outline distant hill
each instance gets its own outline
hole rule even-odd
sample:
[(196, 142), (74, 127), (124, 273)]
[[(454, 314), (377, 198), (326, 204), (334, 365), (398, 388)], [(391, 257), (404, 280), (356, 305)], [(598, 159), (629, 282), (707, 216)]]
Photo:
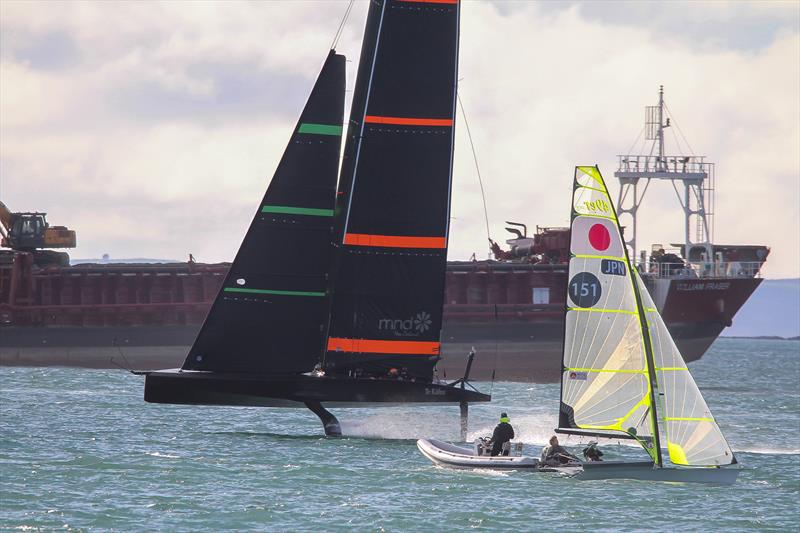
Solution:
[(766, 279), (759, 287), (736, 315), (733, 320), (733, 325), (723, 331), (722, 335), (726, 337), (764, 337), (775, 336), (787, 338), (800, 336), (800, 279)]

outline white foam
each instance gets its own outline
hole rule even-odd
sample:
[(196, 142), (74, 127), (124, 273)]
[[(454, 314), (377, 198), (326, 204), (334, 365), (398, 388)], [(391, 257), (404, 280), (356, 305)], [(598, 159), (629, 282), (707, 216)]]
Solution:
[[(524, 414), (511, 418), (511, 423), (515, 432), (515, 441), (519, 441), (527, 444), (540, 445), (545, 445), (554, 433), (553, 428), (557, 427), (557, 418), (551, 414), (537, 413)], [(481, 436), (490, 436), (494, 429), (496, 422), (479, 426), (468, 433), (469, 439), (471, 440)]]
[(733, 451), (736, 453), (748, 453), (770, 455), (796, 455), (800, 454), (800, 449), (789, 449), (767, 448), (740, 448)]
[[(460, 433), (458, 412), (430, 412), (423, 413), (385, 413), (363, 416), (358, 420), (349, 419), (345, 416), (340, 419), (344, 436), (352, 437), (400, 439), (434, 438), (449, 441), (458, 441)], [(554, 433), (552, 429), (556, 427), (557, 418), (551, 414), (532, 413), (519, 415), (511, 420), (516, 434), (515, 440), (528, 444), (544, 446)], [(471, 417), (467, 440), (471, 442), (477, 438), (491, 435), (497, 421), (473, 420), (477, 417)], [(569, 442), (579, 442), (573, 438)]]
[(165, 458), (176, 459), (181, 457), (177, 455), (163, 454), (159, 452), (147, 452), (147, 455), (153, 456), (154, 457)]
[(341, 423), (343, 435), (349, 437), (397, 439), (437, 438), (443, 440), (453, 440), (458, 438), (459, 432), (459, 418), (451, 413), (433, 412), (421, 414), (415, 413), (385, 413), (363, 416), (358, 420), (352, 420), (342, 416)]
[[(467, 471), (473, 474), (478, 474), (486, 476), (495, 477), (508, 477), (509, 475), (507, 472), (482, 468), (480, 469), (477, 468)], [(445, 466), (441, 468), (446, 468)]]
[[(460, 440), (460, 434), (458, 410), (449, 410), (399, 413), (387, 411), (365, 415), (359, 411), (360, 419), (345, 415), (340, 419), (344, 436), (349, 437), (413, 440), (424, 438), (435, 438), (441, 440), (455, 442)], [(603, 439), (595, 437), (560, 434), (556, 434), (553, 429), (557, 427), (557, 417), (553, 412), (543, 411), (512, 414), (511, 421), (515, 431), (515, 441), (537, 447), (545, 446), (553, 435), (557, 435), (561, 444), (569, 448), (582, 446), (591, 441), (599, 441), (601, 446), (622, 446), (628, 448), (641, 448), (640, 444), (632, 439)], [(479, 437), (490, 436), (497, 422), (473, 416), (467, 436), (467, 442), (472, 442)], [(800, 450), (794, 449), (741, 449), (741, 452), (771, 454), (798, 454)]]

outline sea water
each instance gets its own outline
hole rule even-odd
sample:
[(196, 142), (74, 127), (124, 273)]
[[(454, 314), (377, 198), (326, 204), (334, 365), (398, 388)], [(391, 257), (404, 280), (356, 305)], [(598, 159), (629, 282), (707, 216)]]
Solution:
[[(196, 531), (249, 530), (288, 531), (461, 531), (469, 529), (515, 531), (706, 531), (797, 530), (800, 519), (800, 343), (793, 341), (719, 339), (705, 357), (689, 366), (744, 469), (734, 487), (618, 480), (582, 482), (553, 474), (451, 470), (434, 466), (416, 450), (415, 439), (422, 437), (458, 440), (458, 407), (449, 406), (336, 409), (345, 437), (324, 438), (319, 420), (307, 410), (157, 405), (142, 402), (143, 378), (123, 372), (60, 368), (0, 368), (0, 530)], [(559, 389), (558, 384), (478, 383), (479, 389), (493, 391), (493, 403), (470, 406), (470, 439), (490, 433), (501, 411), (507, 412), (528, 453), (537, 454), (555, 428)], [(602, 448), (607, 459), (645, 459), (643, 451), (629, 444), (604, 441)], [(579, 439), (561, 439), (577, 453), (582, 448)]]

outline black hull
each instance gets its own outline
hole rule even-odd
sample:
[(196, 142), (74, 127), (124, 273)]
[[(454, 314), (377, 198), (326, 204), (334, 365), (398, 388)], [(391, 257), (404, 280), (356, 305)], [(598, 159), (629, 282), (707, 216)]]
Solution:
[(438, 384), (396, 380), (313, 377), (304, 375), (284, 376), (258, 376), (170, 370), (147, 373), (145, 383), (145, 401), (155, 403), (198, 405), (283, 407), (306, 407), (306, 402), (321, 402), (326, 406), (363, 407), (415, 403), (436, 403), (487, 402), (491, 400), (491, 396), (466, 389)]

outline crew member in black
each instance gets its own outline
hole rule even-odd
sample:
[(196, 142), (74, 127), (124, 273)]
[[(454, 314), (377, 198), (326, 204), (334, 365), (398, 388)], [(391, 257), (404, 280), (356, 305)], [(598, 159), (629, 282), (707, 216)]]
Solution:
[(550, 438), (548, 447), (544, 448), (542, 455), (542, 462), (551, 466), (557, 466), (562, 464), (566, 464), (573, 461), (577, 461), (577, 458), (560, 445), (557, 437), (555, 435)]
[(491, 441), (493, 448), (492, 446), (491, 456), (497, 456), (502, 452), (503, 455), (509, 455), (509, 450), (502, 450), (504, 444), (514, 438), (514, 431), (509, 421), (507, 413), (501, 413), (500, 422), (494, 430)]
[(602, 461), (603, 452), (599, 450), (597, 441), (591, 441), (583, 451), (584, 458), (588, 461)]

